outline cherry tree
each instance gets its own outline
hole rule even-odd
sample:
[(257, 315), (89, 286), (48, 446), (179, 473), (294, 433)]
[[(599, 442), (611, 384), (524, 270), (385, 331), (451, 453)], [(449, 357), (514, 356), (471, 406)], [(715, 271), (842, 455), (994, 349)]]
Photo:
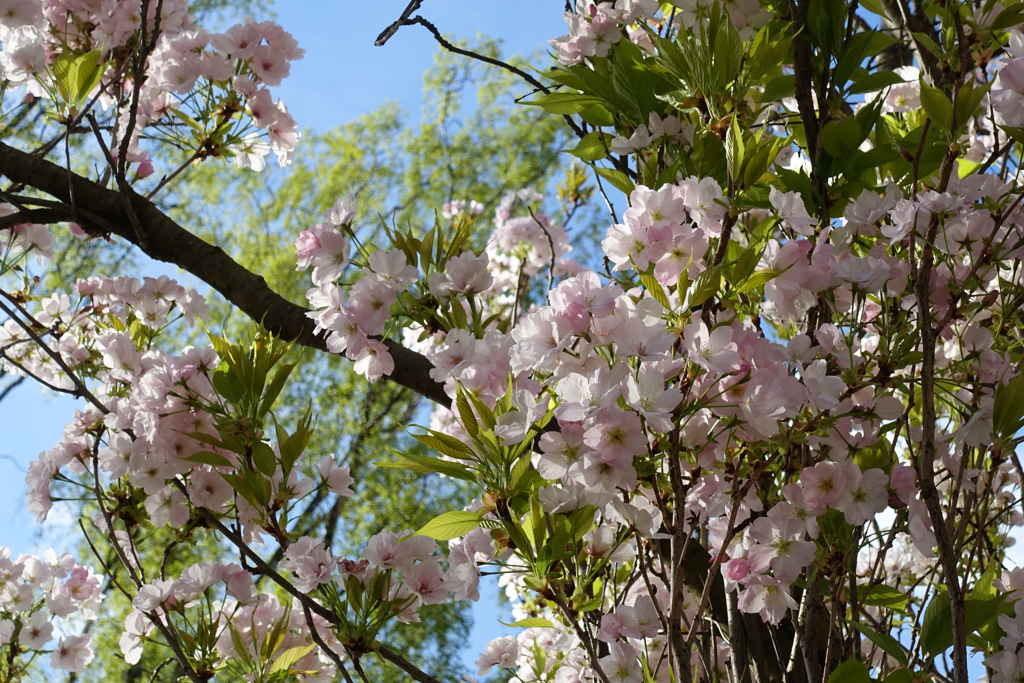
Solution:
[[(308, 284), (307, 307), (286, 300), (222, 250), (176, 222), (157, 202), (195, 164), (233, 163), (257, 173), (300, 154), (296, 122), (272, 92), (304, 52), (284, 27), (251, 20), (215, 34), (194, 25), (184, 0), (7, 0), (0, 15), (5, 117), (41, 105), (61, 133), (34, 146), (0, 142), (3, 330), (0, 337), (3, 368), (87, 401), (28, 472), (28, 507), (40, 521), (51, 511), (53, 487), (74, 487), (89, 499), (78, 525), (92, 557), (0, 555), (0, 680), (22, 680), (38, 664), (81, 673), (94, 655), (84, 624), (110, 599), (132, 604), (118, 646), (127, 665), (154, 650), (186, 680), (367, 681), (366, 658), (382, 658), (418, 682), (438, 681), (452, 672), (426, 672), (380, 637), (385, 627), (416, 621), (423, 606), (478, 598), (481, 576), (497, 574), (513, 605), (519, 635), (495, 639), (480, 655), (478, 676), (506, 668), (520, 683), (695, 681), (818, 683), (1015, 681), (1024, 676), (1024, 572), (1006, 559), (1023, 511), (1024, 473), (1016, 450), (1024, 423), (1021, 159), (1024, 124), (1024, 5), (896, 0), (580, 1), (566, 8), (567, 35), (551, 39), (552, 61), (530, 72), (451, 43), (413, 2), (377, 42), (418, 24), (448, 50), (516, 73), (530, 105), (564, 118), (576, 158), (552, 201), (534, 187), (512, 192), (492, 208), (453, 196), (428, 228), (381, 222), (376, 241), (354, 231), (358, 196), (310, 209), (295, 242), (296, 276)], [(296, 345), (348, 358), (367, 382), (398, 382), (434, 403), (410, 431), (433, 455), (394, 452), (377, 465), (469, 482), (477, 493), (420, 528), (388, 528), (364, 540), (359, 556), (338, 558), (328, 542), (296, 531), (301, 502), (311, 495), (351, 496), (357, 482), (332, 454), (308, 452), (315, 414), (285, 419), (274, 409), (295, 365), (289, 354)], [(97, 275), (49, 292), (36, 275), (65, 239), (120, 241), (183, 269), (254, 320), (249, 340), (230, 340), (210, 329), (206, 296), (171, 279)], [(167, 570), (174, 540), (157, 568), (142, 560), (150, 529), (212, 532), (237, 561), (197, 563), (174, 575)], [(581, 253), (570, 220), (589, 201), (608, 210), (602, 253)], [(168, 350), (169, 328), (202, 327), (202, 345)], [(88, 152), (102, 161), (89, 171), (72, 158)]]

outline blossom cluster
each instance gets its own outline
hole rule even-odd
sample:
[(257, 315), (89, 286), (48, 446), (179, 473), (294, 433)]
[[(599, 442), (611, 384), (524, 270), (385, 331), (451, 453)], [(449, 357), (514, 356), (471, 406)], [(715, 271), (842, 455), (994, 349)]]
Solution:
[[(792, 596), (794, 582), (817, 565), (820, 518), (833, 512), (857, 528), (889, 510), (905, 515), (906, 531), (897, 532), (892, 546), (904, 549), (902, 563), (895, 551), (883, 569), (890, 574), (923, 569), (934, 556), (935, 536), (911, 466), (899, 462), (874, 468), (854, 459), (864, 449), (890, 448), (888, 441), (873, 435), (904, 415), (905, 397), (871, 381), (866, 369), (874, 367), (885, 350), (878, 332), (888, 315), (876, 297), (914, 306), (910, 265), (896, 254), (922, 220), (937, 219), (944, 227), (932, 299), (937, 316), (949, 310), (954, 285), (979, 272), (997, 288), (998, 268), (974, 268), (979, 243), (1020, 243), (1020, 228), (1014, 216), (997, 226), (984, 202), (1006, 202), (1009, 186), (991, 177), (968, 176), (956, 183), (955, 193), (924, 192), (910, 200), (893, 187), (885, 195), (867, 189), (845, 208), (845, 224), (819, 232), (799, 193), (771, 191), (780, 236), (767, 239), (756, 271), (771, 274), (763, 286), (762, 316), (783, 325), (803, 321), (822, 292), (828, 292), (838, 320), (776, 341), (728, 308), (688, 322), (673, 315), (693, 292), (682, 287), (716, 265), (709, 260), (729, 218), (729, 204), (715, 180), (692, 177), (656, 190), (637, 186), (621, 224), (611, 226), (602, 247), (617, 272), (647, 271), (661, 287), (659, 301), (650, 287), (628, 289), (587, 270), (561, 280), (548, 294), (548, 305), (530, 308), (509, 331), (453, 329), (433, 336), (425, 351), (435, 368), (431, 373), (454, 400), (460, 387), (493, 410), (512, 385), (508, 411), (499, 416), (493, 432), (505, 447), (532, 437), (534, 426), (551, 408), (558, 427), (542, 430), (532, 464), (549, 485), (537, 492), (549, 515), (595, 505), (596, 528), (588, 534), (587, 553), (598, 558), (623, 526), (657, 539), (663, 514), (652, 490), (641, 484), (636, 468), (683, 414), (678, 436), (691, 485), (682, 515), (693, 528), (708, 528), (711, 547), (721, 548), (727, 590), (739, 592), (738, 608), (776, 624), (799, 606)], [(1009, 357), (994, 350), (984, 315), (951, 324), (937, 350), (936, 365), (951, 377), (974, 378), (976, 389), (961, 391), (966, 413), (938, 442), (939, 459), (954, 474), (963, 468), (953, 454), (959, 449), (992, 443), (991, 386), (1015, 377)], [(809, 440), (813, 462), (779, 485), (778, 498), (767, 503), (750, 488), (738, 491), (728, 470), (734, 445), (776, 439), (789, 421), (832, 415)], [(660, 631), (654, 601), (667, 599), (663, 592), (636, 596), (605, 613), (600, 636), (614, 645), (608, 664), (636, 671)], [(481, 257), (468, 253), (449, 260), (449, 271), (430, 276), (430, 284), (456, 282), (450, 291), (508, 297), (514, 281), (500, 282), (489, 249)], [(450, 564), (475, 576), (479, 562), (515, 562), (480, 528), (451, 546)], [(963, 469), (962, 476), (974, 486), (1002, 491), (1020, 484), (1004, 466), (995, 479), (977, 469)], [(516, 661), (523, 649), (501, 640), (481, 658), (481, 669)], [(434, 426), (474, 447), (461, 419), (449, 413)], [(849, 246), (857, 236), (879, 240), (867, 254)], [(635, 492), (626, 502), (613, 494)]]
[[(138, 179), (154, 173), (148, 150), (139, 145), (143, 135), (173, 135), (183, 121), (196, 138), (185, 144), (194, 148), (196, 158), (233, 154), (236, 165), (259, 171), (265, 167), (265, 157), (273, 150), (281, 167), (290, 163), (299, 134), (296, 123), (281, 100), (274, 100), (267, 87), (278, 86), (289, 73), (291, 62), (302, 58), (304, 53), (291, 34), (274, 22), (244, 22), (217, 34), (193, 27), (186, 0), (150, 3), (146, 23), (147, 41), (153, 41), (153, 31), (160, 31), (147, 60), (146, 80), (136, 85), (125, 58), (134, 42), (142, 40), (141, 0), (129, 0), (110, 3), (46, 2), (42, 0), (20, 0), (9, 5), (0, 21), (0, 69), (5, 80), (24, 88), (31, 97), (55, 98), (59, 75), (50, 67), (56, 57), (76, 58), (96, 52), (100, 76), (88, 97), (96, 99), (105, 109), (115, 105), (116, 121), (110, 147), (115, 158), (120, 148), (120, 139), (131, 126), (126, 162), (135, 165)], [(139, 85), (138, 104), (129, 106), (135, 86)]]
[(23, 660), (24, 655), (50, 654), (49, 663), (53, 668), (81, 674), (94, 656), (90, 635), (73, 633), (81, 620), (95, 620), (98, 615), (98, 609), (103, 598), (103, 576), (95, 574), (91, 568), (79, 565), (68, 553), (58, 554), (50, 548), (41, 557), (22, 554), (12, 559), (8, 547), (0, 547), (0, 651), (10, 674), (26, 669), (29, 661)]
[[(359, 559), (335, 558), (333, 553), (320, 541), (304, 536), (289, 547), (281, 566), (295, 575), (295, 587), (303, 593), (310, 593), (320, 585), (347, 577), (354, 577), (367, 589), (375, 577), (387, 574), (387, 580), (382, 583), (380, 599), (394, 604), (394, 618), (405, 623), (420, 621), (417, 612), (421, 606), (446, 602), (453, 591), (459, 600), (467, 597), (466, 578), (457, 571), (445, 571), (443, 566), (444, 556), (439, 554), (437, 543), (431, 538), (413, 535), (412, 529), (397, 533), (383, 531), (371, 537), (363, 550), (363, 557)], [(475, 582), (475, 575), (469, 579)]]
[(482, 290), (495, 299), (495, 303), (511, 303), (509, 296), (515, 292), (520, 278), (531, 278), (539, 273), (547, 274), (552, 268), (556, 276), (572, 275), (579, 271), (579, 264), (567, 255), (573, 251), (567, 230), (540, 208), (545, 196), (532, 189), (527, 188), (505, 195), (495, 209), (494, 228), (488, 239), (485, 253), (487, 258), (486, 265), (492, 276), (490, 284)]
[(1016, 679), (1024, 669), (1024, 658), (1022, 654), (1024, 639), (1024, 602), (1019, 599), (1024, 596), (1022, 588), (1022, 580), (1024, 580), (1024, 569), (1018, 568), (1002, 573), (1001, 580), (996, 582), (998, 588), (1007, 593), (1007, 600), (1013, 603), (1013, 614), (999, 614), (998, 623), (1004, 633), (999, 642), (1003, 649), (985, 660), (986, 665), (992, 673), (990, 679), (992, 683), (1007, 683)]
[[(574, 11), (567, 11), (563, 15), (569, 30), (568, 34), (549, 41), (559, 62), (568, 66), (580, 64), (590, 58), (607, 56), (610, 48), (624, 37), (641, 48), (653, 51), (654, 47), (645, 27), (669, 22), (665, 17), (657, 17), (661, 8), (655, 0), (619, 0), (615, 2), (588, 0), (576, 0)], [(771, 14), (755, 0), (732, 0), (721, 4), (728, 14), (733, 25), (745, 39), (749, 38), (771, 18)], [(709, 10), (714, 4), (705, 0), (672, 0), (671, 24), (692, 29), (700, 22), (707, 22)]]
[[(134, 610), (127, 615), (119, 646), (126, 662), (136, 664), (140, 661), (147, 641), (151, 640), (156, 622), (171, 630), (212, 633), (212, 643), (201, 643), (199, 647), (212, 646), (212, 657), (221, 663), (239, 659), (238, 644), (244, 645), (250, 658), (256, 658), (267, 635), (279, 621), (284, 620), (286, 634), (272, 654), (277, 658), (292, 648), (305, 647), (308, 651), (291, 666), (307, 673), (304, 681), (333, 681), (334, 665), (326, 654), (316, 648), (300, 607), (283, 605), (277, 596), (257, 591), (252, 575), (237, 564), (201, 563), (185, 568), (178, 579), (158, 580), (140, 587), (132, 602)], [(321, 617), (316, 623), (318, 634), (326, 643), (338, 643)]]
[(312, 230), (303, 231), (296, 241), (299, 271), (313, 266), (312, 279), (315, 286), (306, 293), (307, 298), (316, 310), (307, 314), (317, 322), (316, 332), (327, 331), (327, 348), (334, 353), (343, 353), (355, 363), (355, 371), (374, 381), (394, 371), (394, 361), (385, 344), (378, 339), (391, 317), (391, 306), (397, 301), (397, 293), (404, 290), (419, 279), (418, 270), (407, 262), (405, 254), (399, 249), (373, 252), (367, 255), (362, 277), (345, 294), (345, 289), (336, 282), (351, 259), (351, 242), (348, 236), (356, 210), (356, 201), (351, 197), (346, 200), (339, 199)]

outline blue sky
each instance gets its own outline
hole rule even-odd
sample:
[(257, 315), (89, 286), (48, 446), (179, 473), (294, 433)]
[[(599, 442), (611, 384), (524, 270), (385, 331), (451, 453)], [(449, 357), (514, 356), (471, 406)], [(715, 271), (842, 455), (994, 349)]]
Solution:
[[(399, 16), (406, 5), (406, 0), (375, 0), (371, 2), (349, 2), (278, 2), (275, 7), (279, 23), (293, 33), (307, 53), (303, 60), (293, 63), (291, 74), (277, 90), (299, 124), (321, 131), (354, 118), (377, 107), (385, 101), (398, 101), (410, 115), (418, 114), (422, 100), (422, 76), (437, 49), (435, 40), (423, 26), (403, 26), (384, 47), (375, 47), (373, 43), (379, 33)], [(472, 38), (478, 33), (503, 40), (505, 54), (529, 54), (546, 47), (546, 41), (566, 33), (561, 0), (523, 0), (514, 4), (494, 0), (426, 0), (418, 13), (436, 25), (441, 33), (459, 38)]]
[[(437, 45), (427, 30), (420, 26), (403, 27), (383, 48), (372, 45), (378, 34), (401, 14), (407, 0), (337, 1), (276, 2), (277, 21), (293, 34), (307, 53), (304, 59), (293, 64), (291, 76), (275, 91), (284, 101), (300, 126), (322, 132), (362, 115), (388, 101), (398, 101), (413, 123), (418, 117), (422, 102), (422, 76), (432, 61)], [(54, 397), (26, 381), (0, 404), (0, 432), (4, 435), (0, 451), (0, 514), (0, 544), (9, 546), (13, 554), (42, 550), (49, 545), (59, 546), (71, 520), (62, 518), (57, 507), (44, 527), (38, 526), (24, 508), (24, 472), (30, 462), (60, 439), (63, 425), (71, 419), (78, 402), (67, 396)], [(565, 33), (561, 0), (522, 0), (513, 5), (495, 0), (427, 0), (419, 12), (444, 34), (460, 38), (472, 38), (478, 33), (503, 40), (505, 54), (532, 53), (547, 46), (546, 41)], [(481, 601), (474, 606), (475, 629), (465, 651), (465, 663), (476, 673), (472, 664), (491, 638), (511, 632), (498, 624), (497, 586), (492, 580), (483, 584)], [(154, 264), (154, 271), (175, 274)]]

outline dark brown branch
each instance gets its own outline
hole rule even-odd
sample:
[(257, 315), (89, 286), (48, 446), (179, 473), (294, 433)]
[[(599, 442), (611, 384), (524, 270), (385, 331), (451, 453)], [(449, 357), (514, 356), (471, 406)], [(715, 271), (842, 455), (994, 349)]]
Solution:
[(412, 678), (420, 683), (440, 683), (437, 679), (424, 672), (413, 665), (405, 658), (392, 650), (385, 645), (381, 644), (377, 652), (386, 660), (397, 666), (407, 673)]
[(33, 211), (23, 211), (6, 216), (0, 217), (0, 231), (9, 229), (21, 224), (51, 224), (69, 221), (70, 217), (67, 213), (54, 209), (45, 209)]
[[(314, 324), (306, 315), (308, 310), (285, 299), (269, 288), (264, 278), (247, 270), (222, 250), (184, 229), (151, 202), (129, 189), (135, 213), (146, 229), (148, 244), (141, 249), (150, 257), (182, 268), (207, 283), (254, 320), (261, 321), (273, 334), (317, 350), (326, 351), (325, 337), (314, 335)], [(69, 196), (66, 172), (60, 166), (0, 143), (0, 173), (15, 183), (22, 183), (66, 202)], [(121, 194), (75, 174), (72, 178), (78, 207), (89, 211), (110, 226), (113, 233), (139, 247), (138, 238), (122, 203)], [(446, 407), (451, 403), (441, 385), (428, 376), (432, 366), (426, 358), (391, 340), (385, 340), (395, 363), (395, 370), (388, 379)]]
[(399, 18), (380, 33), (375, 41), (374, 45), (378, 47), (382, 46), (404, 25), (406, 25), (407, 21), (422, 5), (422, 0), (411, 0)]
[(10, 392), (14, 389), (21, 385), (25, 381), (26, 377), (24, 376), (18, 376), (0, 392), (0, 403), (10, 394)]

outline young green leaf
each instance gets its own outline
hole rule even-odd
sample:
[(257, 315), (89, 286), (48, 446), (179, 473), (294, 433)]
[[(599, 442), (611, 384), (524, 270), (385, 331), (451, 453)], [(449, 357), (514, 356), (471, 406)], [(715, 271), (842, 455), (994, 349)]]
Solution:
[(461, 511), (451, 511), (434, 518), (414, 534), (428, 537), (440, 541), (447, 541), (462, 536), (480, 526), (481, 516), (477, 512)]

